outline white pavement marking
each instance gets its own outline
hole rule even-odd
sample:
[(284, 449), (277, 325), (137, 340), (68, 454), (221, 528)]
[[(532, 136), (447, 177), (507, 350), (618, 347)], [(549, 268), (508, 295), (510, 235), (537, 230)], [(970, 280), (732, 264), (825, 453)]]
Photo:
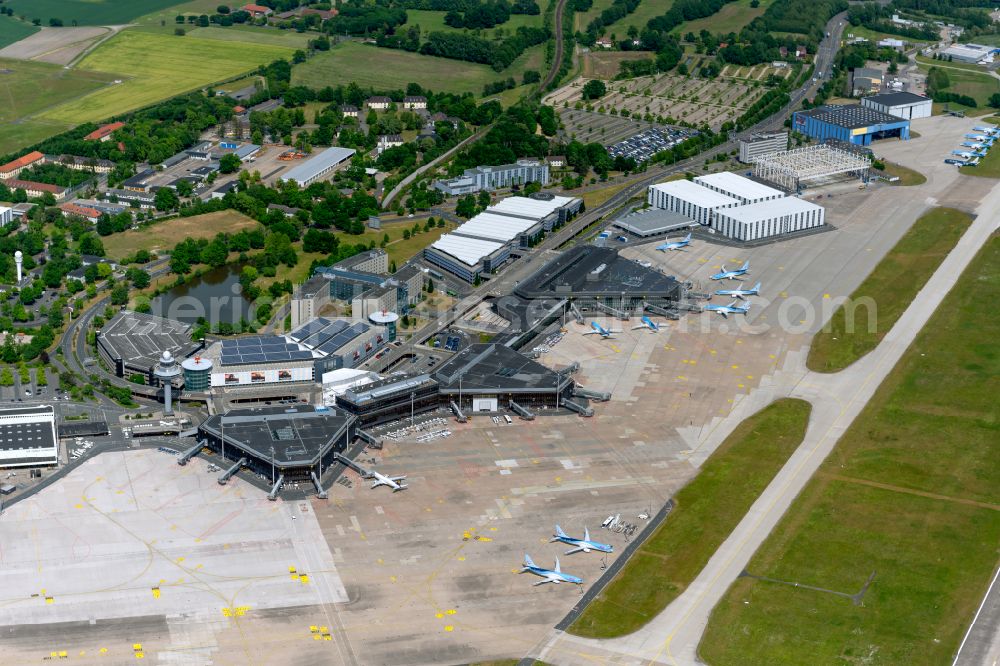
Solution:
[(689, 587), (646, 626), (627, 637), (605, 640), (582, 639), (555, 631), (538, 653), (548, 662), (558, 664), (578, 663), (581, 654), (591, 650), (637, 657), (646, 662), (688, 666), (700, 663), (696, 651), (712, 610), (812, 476), (947, 295), (965, 268), (1000, 224), (1000, 187), (995, 187), (980, 203), (976, 219), (876, 349), (848, 368), (834, 375), (809, 372), (803, 366), (778, 372), (768, 388), (744, 399), (725, 420), (724, 427), (715, 427), (704, 439), (725, 438), (741, 420), (780, 397), (794, 397), (811, 401), (813, 408), (804, 440)]

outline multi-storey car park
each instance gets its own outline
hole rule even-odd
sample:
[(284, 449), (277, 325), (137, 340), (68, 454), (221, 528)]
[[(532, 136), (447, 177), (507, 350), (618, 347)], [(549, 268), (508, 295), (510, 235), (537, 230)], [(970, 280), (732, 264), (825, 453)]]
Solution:
[(174, 358), (181, 359), (190, 356), (203, 347), (203, 342), (191, 340), (191, 326), (172, 319), (130, 311), (120, 311), (96, 333), (98, 353), (113, 373), (120, 378), (132, 374), (143, 375), (147, 384), (154, 385), (158, 383), (153, 371), (164, 351), (168, 351)]

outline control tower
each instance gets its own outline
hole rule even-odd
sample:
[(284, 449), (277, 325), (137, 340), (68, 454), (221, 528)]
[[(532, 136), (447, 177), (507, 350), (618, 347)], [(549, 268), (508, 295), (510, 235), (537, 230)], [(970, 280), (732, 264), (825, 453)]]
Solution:
[(164, 415), (170, 415), (173, 413), (172, 408), (172, 381), (182, 373), (182, 368), (177, 363), (169, 351), (164, 351), (160, 359), (153, 372), (154, 376), (160, 380), (164, 388), (164, 404), (165, 402)]

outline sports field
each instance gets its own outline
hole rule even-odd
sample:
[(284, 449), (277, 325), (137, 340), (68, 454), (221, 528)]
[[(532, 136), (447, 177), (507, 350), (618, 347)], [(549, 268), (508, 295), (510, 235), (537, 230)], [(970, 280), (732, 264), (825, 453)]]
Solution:
[(520, 77), (523, 56), (504, 72), (494, 72), (489, 66), (366, 45), (355, 42), (342, 42), (326, 53), (320, 54), (293, 68), (292, 83), (319, 88), (327, 85), (348, 84), (353, 81), (363, 87), (370, 86), (380, 89), (404, 89), (407, 83), (414, 82), (438, 92), (470, 92), (480, 93), (484, 84), (509, 76)]
[(50, 18), (61, 19), (65, 26), (75, 25), (110, 25), (127, 23), (138, 17), (148, 13), (180, 4), (179, 0), (7, 0), (6, 6), (13, 9), (16, 15), (24, 15), (30, 20), (36, 18), (40, 19), (47, 26)]
[(975, 258), (938, 309), (748, 565), (748, 573), (853, 595), (876, 573), (859, 606), (836, 594), (744, 577), (735, 582), (714, 611), (700, 647), (701, 658), (714, 666), (755, 664), (906, 664), (915, 666), (949, 664), (986, 588), (995, 566), (1000, 535), (1000, 467), (997, 463), (997, 434), (1000, 427), (995, 397), (1000, 388), (1000, 357), (995, 342), (1000, 336), (1000, 320), (988, 295), (1000, 292), (1000, 235), (994, 234)]
[[(973, 220), (968, 214), (951, 208), (936, 208), (922, 216), (850, 296), (849, 303), (854, 304), (850, 318), (843, 306), (835, 311), (828, 326), (814, 337), (807, 360), (807, 367), (816, 372), (836, 372), (845, 368), (875, 348), (892, 327), (954, 246)], [(870, 327), (870, 314), (874, 314), (875, 325)]]
[(14, 18), (4, 16), (0, 16), (0, 48), (7, 46), (37, 32), (39, 28), (27, 22), (23, 22)]
[(685, 590), (803, 440), (811, 408), (808, 402), (786, 399), (774, 403), (744, 421), (705, 462), (698, 475), (675, 496), (676, 506), (668, 517), (636, 552), (621, 571), (595, 600), (591, 602), (569, 630), (572, 634), (598, 638), (621, 636), (638, 630)]
[(199, 239), (212, 239), (219, 233), (235, 233), (244, 229), (256, 228), (260, 223), (234, 210), (225, 210), (196, 216), (175, 218), (153, 224), (135, 231), (131, 230), (103, 237), (102, 241), (108, 256), (116, 260), (132, 254), (141, 249), (163, 252), (171, 249), (180, 241), (188, 238)]
[(79, 69), (119, 74), (122, 83), (55, 107), (41, 114), (41, 119), (69, 123), (97, 121), (238, 75), (275, 59), (290, 56), (294, 48), (245, 42), (233, 43), (189, 37), (168, 36), (136, 31), (124, 31), (101, 45), (80, 63)]

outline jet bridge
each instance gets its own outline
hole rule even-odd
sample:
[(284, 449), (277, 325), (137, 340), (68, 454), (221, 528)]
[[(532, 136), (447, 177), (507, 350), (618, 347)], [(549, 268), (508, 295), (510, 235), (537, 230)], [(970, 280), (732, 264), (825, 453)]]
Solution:
[(536, 417), (534, 414), (524, 407), (515, 402), (512, 399), (509, 403), (511, 410), (515, 412), (518, 416), (525, 420), (532, 420)]
[(282, 473), (278, 478), (267, 497), (268, 500), (272, 501), (276, 501), (278, 494), (279, 493), (284, 481), (284, 476)]
[(383, 446), (382, 440), (363, 429), (357, 429), (357, 436), (367, 444), (375, 449), (381, 450)]
[(240, 468), (248, 463), (248, 461), (245, 457), (241, 457), (238, 461), (222, 474), (218, 478), (218, 483), (221, 485), (226, 485), (228, 481)]
[(184, 467), (204, 446), (200, 441), (192, 447), (177, 457), (177, 464)]
[(570, 399), (564, 399), (561, 404), (582, 416), (587, 417), (591, 417), (594, 415), (594, 411), (591, 407), (580, 404)]
[(461, 410), (459, 406), (452, 400), (450, 403), (450, 407), (455, 417), (458, 422), (463, 423), (467, 422), (467, 418)]
[(577, 323), (581, 325), (585, 323), (584, 318), (582, 314), (576, 304), (572, 302), (569, 303), (570, 310), (574, 317)]
[(644, 309), (655, 314), (660, 315), (668, 319), (675, 320), (679, 319), (680, 317), (675, 311), (671, 310), (647, 303), (644, 304)]
[(573, 387), (573, 395), (590, 399), (606, 402), (610, 400), (611, 396), (610, 392), (601, 392), (587, 389), (578, 385)]
[(314, 471), (310, 473), (315, 487), (317, 491), (317, 498), (322, 499), (328, 499), (328, 494), (323, 488), (319, 478)]

